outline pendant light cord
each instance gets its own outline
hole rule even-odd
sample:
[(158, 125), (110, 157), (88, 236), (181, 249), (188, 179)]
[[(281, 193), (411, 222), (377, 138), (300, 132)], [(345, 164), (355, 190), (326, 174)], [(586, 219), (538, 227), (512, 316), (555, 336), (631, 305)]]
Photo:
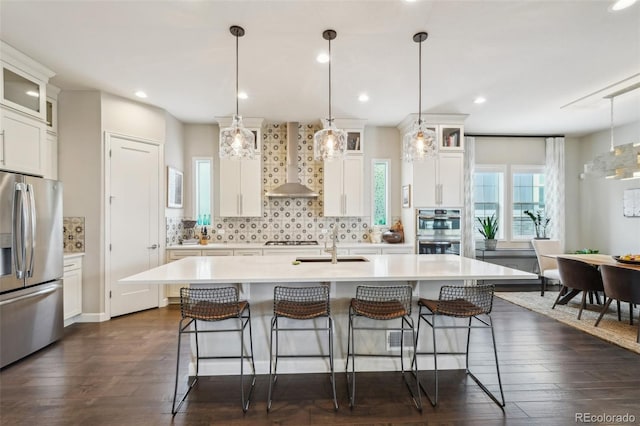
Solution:
[(238, 55), (239, 45), (239, 37), (236, 33), (236, 87), (236, 116), (240, 115), (239, 114), (239, 100), (238, 96), (239, 86), (238, 79), (239, 81), (239, 58), (238, 60), (239, 54)]
[(422, 74), (421, 70), (422, 66), (421, 51), (422, 41), (418, 42), (419, 48), (419, 98), (418, 119), (418, 124), (422, 124), (421, 115), (421, 109), (422, 111), (421, 104), (421, 97), (422, 93), (421, 84), (421, 78)]
[(331, 94), (332, 90), (331, 83), (331, 65), (332, 61), (331, 52), (331, 39), (328, 40), (329, 52), (329, 74), (328, 78), (329, 78), (328, 84), (329, 90), (329, 123), (331, 126), (332, 118), (332, 114), (331, 105), (332, 101)]

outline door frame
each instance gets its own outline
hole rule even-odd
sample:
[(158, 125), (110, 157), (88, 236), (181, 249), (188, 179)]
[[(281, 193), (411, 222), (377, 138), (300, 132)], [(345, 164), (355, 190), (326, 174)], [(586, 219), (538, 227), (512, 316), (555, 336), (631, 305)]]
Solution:
[[(166, 238), (163, 234), (162, 230), (166, 228), (164, 217), (164, 210), (166, 183), (164, 169), (164, 144), (158, 141), (114, 132), (104, 131), (103, 144), (104, 148), (102, 165), (104, 173), (102, 173), (103, 179), (102, 216), (101, 220), (104, 225), (103, 230), (103, 254), (105, 285), (104, 286), (104, 311), (107, 319), (111, 319), (111, 305), (110, 301), (111, 283), (111, 259), (109, 247), (110, 243), (111, 229), (110, 195), (111, 185), (110, 160), (111, 142), (111, 138), (115, 137), (128, 140), (133, 142), (154, 145), (158, 147), (158, 223), (159, 259), (161, 263), (164, 256), (159, 253), (165, 253)], [(164, 286), (159, 285), (158, 298), (158, 306), (160, 307), (168, 305), (168, 300), (165, 294)]]

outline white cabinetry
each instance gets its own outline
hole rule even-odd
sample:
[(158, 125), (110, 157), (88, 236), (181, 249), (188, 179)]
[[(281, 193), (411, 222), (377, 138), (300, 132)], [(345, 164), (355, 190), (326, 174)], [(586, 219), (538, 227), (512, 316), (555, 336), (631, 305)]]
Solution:
[(43, 162), (45, 153), (43, 151), (45, 143), (45, 128), (44, 123), (34, 119), (21, 113), (12, 111), (4, 108), (0, 108), (0, 169), (5, 170), (36, 175), (43, 175)]
[(463, 205), (463, 153), (441, 152), (437, 158), (427, 160), (420, 162), (414, 162), (413, 167), (413, 204), (417, 207), (444, 206), (451, 207), (458, 207)]
[(36, 175), (44, 175), (45, 161), (46, 95), (46, 85), (53, 72), (5, 43), (1, 41), (0, 46), (1, 69), (0, 76), (0, 169)]
[(324, 161), (324, 172), (323, 183), (324, 205), (324, 216), (339, 217), (351, 217), (363, 215), (363, 156), (346, 156), (343, 160)]
[(260, 158), (242, 160), (224, 159), (220, 159), (219, 215), (225, 217), (262, 217), (262, 191), (261, 162)]
[(76, 256), (65, 256), (64, 261), (63, 286), (63, 311), (64, 325), (66, 326), (76, 321), (72, 319), (82, 313), (82, 255)]

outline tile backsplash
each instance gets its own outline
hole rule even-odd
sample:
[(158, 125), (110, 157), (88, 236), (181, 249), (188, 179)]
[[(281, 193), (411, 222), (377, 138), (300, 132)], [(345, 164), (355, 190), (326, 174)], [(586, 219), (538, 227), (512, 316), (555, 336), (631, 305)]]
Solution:
[[(263, 198), (263, 218), (215, 217), (212, 224), (208, 226), (211, 236), (211, 243), (263, 243), (270, 240), (317, 240), (321, 242), (327, 237), (321, 232), (337, 222), (340, 230), (340, 239), (345, 242), (369, 242), (369, 217), (348, 217), (339, 218), (323, 216), (323, 162), (313, 160), (313, 135), (319, 129), (319, 125), (307, 124), (300, 124), (298, 150), (300, 154), (298, 165), (298, 175), (302, 183), (321, 195), (317, 199), (299, 198)], [(287, 129), (285, 123), (267, 123), (262, 128), (262, 163), (263, 193), (267, 192), (286, 182), (286, 137)], [(166, 217), (166, 245), (177, 244), (183, 236), (184, 231), (180, 218)]]
[(85, 251), (85, 217), (63, 217), (63, 233), (64, 237), (63, 244), (64, 249), (62, 250), (66, 253), (80, 253)]

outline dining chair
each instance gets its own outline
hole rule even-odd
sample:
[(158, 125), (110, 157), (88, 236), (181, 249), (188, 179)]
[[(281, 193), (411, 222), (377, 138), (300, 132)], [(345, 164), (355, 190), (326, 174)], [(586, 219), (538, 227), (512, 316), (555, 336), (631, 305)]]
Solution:
[(591, 292), (605, 291), (604, 290), (602, 277), (596, 266), (590, 264), (579, 260), (557, 257), (557, 261), (562, 284), (562, 288), (551, 309), (554, 309), (556, 305), (565, 292), (571, 289), (583, 292), (582, 298), (578, 315), (578, 320), (581, 319), (582, 312), (586, 305), (586, 296)]
[(531, 242), (537, 258), (539, 269), (539, 275), (541, 282), (541, 296), (543, 296), (546, 289), (547, 281), (561, 281), (557, 263), (555, 259), (543, 256), (549, 254), (562, 254), (562, 248), (559, 240), (532, 239)]
[[(175, 383), (172, 407), (172, 413), (174, 417), (199, 378), (199, 360), (204, 359), (240, 359), (240, 380), (242, 409), (246, 412), (249, 406), (250, 400), (256, 381), (251, 328), (251, 319), (249, 302), (240, 299), (237, 287), (219, 287), (217, 288), (180, 288), (180, 305), (181, 317), (178, 330), (178, 342)], [(204, 333), (229, 333), (240, 333), (239, 355), (230, 355), (204, 356), (200, 354), (198, 335)], [(188, 384), (188, 389), (177, 405), (178, 377), (180, 364), (181, 340), (183, 334), (195, 334), (195, 377)], [(210, 322), (229, 321), (235, 319), (236, 327), (220, 329), (198, 329), (198, 322)], [(245, 361), (249, 363), (252, 373), (248, 392), (245, 391), (244, 368)], [(245, 340), (245, 330), (248, 326), (249, 336), (249, 351), (247, 351)]]
[[(595, 324), (596, 328), (597, 327), (608, 308), (612, 300), (617, 300), (618, 302), (629, 302), (630, 310), (630, 324), (633, 325), (633, 305), (640, 303), (640, 270), (636, 270), (612, 265), (601, 265), (600, 269), (604, 286), (604, 291), (607, 299), (599, 316)], [(639, 323), (637, 341), (640, 344), (640, 325)], [(620, 310), (618, 309), (619, 320), (620, 318)], [(637, 321), (640, 323), (640, 314)]]

